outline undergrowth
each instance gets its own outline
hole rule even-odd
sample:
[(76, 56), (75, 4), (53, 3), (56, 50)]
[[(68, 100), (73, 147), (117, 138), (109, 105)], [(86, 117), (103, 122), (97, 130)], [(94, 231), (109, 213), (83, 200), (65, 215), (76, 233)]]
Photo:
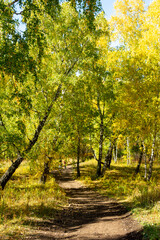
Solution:
[(36, 227), (40, 221), (44, 221), (46, 219), (50, 219), (54, 218), (55, 212), (60, 209), (67, 204), (67, 199), (64, 192), (62, 190), (56, 183), (53, 177), (51, 175), (45, 184), (40, 183), (39, 176), (35, 175), (31, 175), (28, 166), (25, 162), (17, 171), (12, 178), (7, 184), (4, 190), (0, 190), (0, 239), (7, 240), (12, 239), (16, 240), (23, 239), (24, 235), (28, 232), (30, 228)]

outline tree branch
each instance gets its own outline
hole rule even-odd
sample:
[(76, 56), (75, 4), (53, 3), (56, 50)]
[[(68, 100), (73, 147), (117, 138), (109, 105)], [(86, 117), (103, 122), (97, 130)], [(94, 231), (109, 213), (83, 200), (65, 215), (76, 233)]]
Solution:
[(13, 1), (6, 6), (9, 7), (13, 5), (18, 2), (19, 2), (19, 0), (15, 0)]

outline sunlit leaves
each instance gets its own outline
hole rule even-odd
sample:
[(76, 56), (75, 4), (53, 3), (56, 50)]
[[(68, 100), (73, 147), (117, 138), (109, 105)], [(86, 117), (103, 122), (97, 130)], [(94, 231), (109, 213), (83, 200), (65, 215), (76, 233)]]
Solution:
[(116, 15), (112, 17), (111, 22), (112, 29), (115, 35), (119, 37), (119, 41), (123, 43), (127, 46), (133, 43), (133, 44), (137, 44), (137, 42), (141, 36), (141, 26), (143, 23), (144, 0), (138, 0), (134, 1), (130, 0), (128, 1), (126, 0), (122, 1), (116, 0), (115, 5)]
[(119, 118), (117, 118), (119, 129), (127, 131), (131, 135), (137, 135), (141, 137), (141, 139), (145, 140), (149, 148), (152, 146), (153, 136), (157, 135), (159, 131), (157, 127), (158, 123), (156, 119), (159, 119), (159, 105), (157, 100), (159, 97), (160, 88), (159, 75), (159, 49), (160, 45), (159, 40), (160, 29), (159, 24), (159, 1), (154, 1), (149, 7), (147, 11), (144, 11), (144, 5), (143, 1), (138, 0), (136, 1), (117, 1), (115, 5), (116, 10), (116, 14), (111, 21), (111, 25), (113, 28), (113, 37), (117, 36), (118, 41), (122, 41), (124, 48), (115, 50), (110, 56), (114, 57), (117, 64), (113, 66), (115, 76), (119, 85), (117, 102), (117, 106), (119, 106)]

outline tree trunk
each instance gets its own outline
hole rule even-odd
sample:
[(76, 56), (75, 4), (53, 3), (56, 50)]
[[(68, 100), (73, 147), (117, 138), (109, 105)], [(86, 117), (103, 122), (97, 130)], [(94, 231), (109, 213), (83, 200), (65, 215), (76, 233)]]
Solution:
[(19, 166), (23, 160), (25, 155), (26, 154), (31, 150), (37, 141), (42, 129), (43, 129), (44, 126), (50, 113), (54, 103), (56, 101), (60, 94), (61, 88), (61, 84), (60, 84), (53, 99), (44, 116), (42, 120), (40, 121), (38, 126), (32, 139), (33, 140), (30, 140), (28, 147), (23, 151), (21, 155), (19, 155), (17, 159), (15, 161), (8, 169), (0, 179), (0, 184), (2, 188), (3, 190), (6, 184), (12, 176), (13, 174)]
[(14, 173), (19, 166), (23, 160), (24, 158), (22, 156), (18, 156), (18, 157), (15, 161), (8, 169), (3, 175), (0, 179), (0, 184), (2, 188), (2, 190), (3, 190), (6, 184)]
[(108, 169), (110, 169), (111, 162), (112, 158), (113, 146), (114, 145), (111, 145), (108, 157), (107, 166)]
[(149, 159), (149, 168), (148, 172), (147, 181), (151, 181), (150, 180), (152, 176), (152, 172), (153, 166), (154, 158), (155, 144), (156, 138), (154, 138), (152, 146), (151, 155)]
[(157, 132), (158, 120), (158, 116), (156, 112), (155, 117), (155, 128), (153, 138), (153, 142), (152, 146), (151, 155), (149, 161), (149, 169), (147, 179), (147, 181), (151, 181), (150, 180), (152, 176), (153, 162), (154, 162), (155, 154), (155, 150), (156, 142)]
[(78, 135), (78, 139), (77, 150), (77, 177), (80, 177), (80, 169), (79, 165), (80, 161), (80, 138)]
[(101, 176), (101, 164), (102, 160), (103, 148), (103, 142), (104, 132), (103, 119), (101, 119), (100, 129), (100, 133), (99, 148), (99, 155), (97, 169), (97, 175), (98, 177)]
[(96, 158), (96, 154), (93, 148), (91, 148), (91, 150), (93, 154), (95, 160), (98, 161), (97, 156)]
[(117, 163), (117, 151), (118, 153), (117, 148), (117, 144), (114, 144), (113, 151), (114, 162)]
[(141, 163), (143, 158), (144, 149), (143, 148), (143, 144), (141, 144), (142, 150), (141, 150), (139, 159), (138, 164), (135, 170), (135, 174), (138, 174), (140, 170)]
[(41, 177), (40, 182), (42, 182), (44, 185), (47, 179), (47, 177), (49, 173), (49, 170), (50, 166), (49, 168), (50, 161), (46, 161), (45, 163), (44, 161), (44, 170)]
[(143, 143), (144, 157), (145, 166), (145, 170), (144, 179), (147, 180), (147, 163), (146, 154), (146, 150), (144, 142)]
[(106, 169), (107, 168), (111, 169), (110, 168), (111, 161), (112, 159), (113, 145), (111, 142), (110, 145), (106, 155), (105, 160), (102, 171), (102, 176), (104, 176)]

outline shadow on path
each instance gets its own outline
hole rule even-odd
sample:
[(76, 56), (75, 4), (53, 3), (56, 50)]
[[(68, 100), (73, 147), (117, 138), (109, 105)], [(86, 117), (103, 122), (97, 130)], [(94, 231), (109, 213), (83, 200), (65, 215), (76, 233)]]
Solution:
[(85, 187), (79, 182), (72, 179), (71, 169), (68, 169), (62, 172), (61, 176), (55, 176), (60, 186), (65, 189), (66, 194), (70, 197), (69, 203), (69, 207), (64, 208), (62, 211), (57, 211), (55, 214), (55, 219), (49, 219), (46, 221), (38, 222), (37, 227), (38, 225), (38, 230), (30, 234), (26, 239), (45, 240), (51, 240), (49, 239), (58, 240), (62, 239), (79, 240), (77, 239), (86, 240), (142, 240), (142, 228), (137, 222), (133, 220), (130, 213), (121, 205), (115, 201), (111, 200), (96, 193)]

